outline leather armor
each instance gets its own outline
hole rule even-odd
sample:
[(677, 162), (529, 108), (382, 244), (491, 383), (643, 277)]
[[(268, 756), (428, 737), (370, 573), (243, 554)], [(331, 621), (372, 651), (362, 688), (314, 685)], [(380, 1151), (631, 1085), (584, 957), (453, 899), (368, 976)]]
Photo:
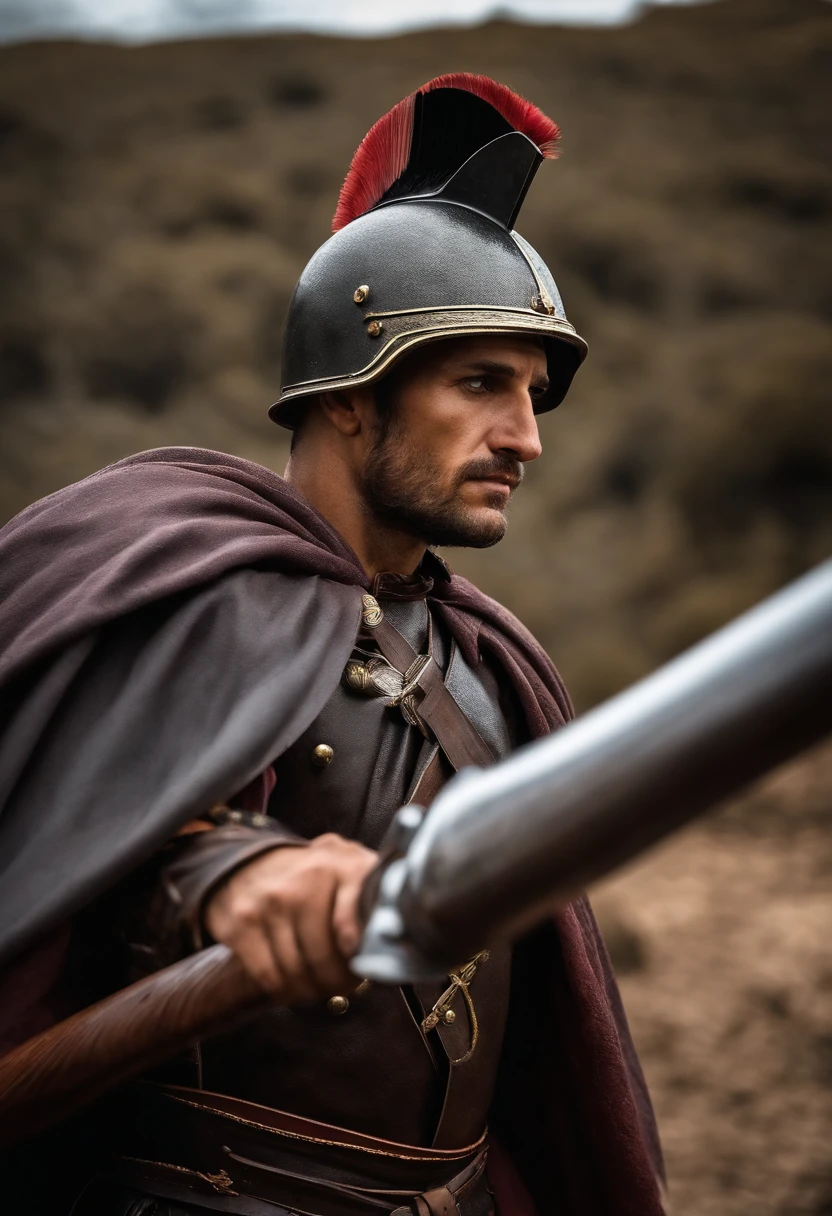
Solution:
[[(420, 985), (415, 991), (374, 985), (350, 998), (345, 1013), (332, 1014), (333, 1003), (276, 1010), (247, 1025), (244, 1030), (201, 1045), (201, 1084), (208, 1089), (404, 1143), (452, 1148), (473, 1142), (484, 1128), (501, 1046), (508, 999), (509, 954), (499, 949), (479, 965), (469, 987), (473, 1014), (460, 990), (449, 1007), (454, 1017), (425, 1034), (419, 1027), (448, 984)], [(277, 781), (269, 803), (269, 812), (296, 835), (310, 838), (331, 830), (377, 849), (394, 812), (409, 798), (436, 747), (382, 698), (357, 694), (343, 680), (321, 714), (274, 766)], [(497, 678), (483, 663), (475, 672), (434, 621), (430, 630), (433, 656), (445, 674), (445, 683), (498, 758), (512, 749), (511, 706), (502, 707)], [(384, 578), (374, 589), (387, 617), (420, 654), (426, 649), (429, 623), (424, 578), (411, 585), (389, 579), (387, 587), (397, 598), (387, 598)], [(374, 652), (361, 638), (354, 656), (361, 661)], [(315, 748), (330, 747), (332, 760), (322, 765)], [(477, 1048), (463, 1064), (474, 1032), (472, 1018), (476, 1019)]]
[[(199, 1044), (193, 1058), (179, 1061), (154, 1075), (152, 1089), (126, 1095), (125, 1161), (165, 1162), (177, 1159), (172, 1149), (184, 1136), (183, 1123), (202, 1102), (239, 1103), (239, 1110), (289, 1112), (289, 1117), (341, 1128), (381, 1143), (464, 1156), (482, 1143), (501, 1053), (509, 998), (510, 950), (499, 948), (464, 961), (444, 983), (398, 988), (367, 984), (354, 993), (312, 1005), (276, 1008), (230, 1033)], [(433, 794), (453, 770), (430, 732), (420, 729), (419, 720), (390, 704), (393, 698), (348, 677), (351, 664), (376, 670), (384, 662), (371, 630), (361, 631), (343, 679), (314, 723), (273, 764), (275, 779), (266, 814), (231, 810), (231, 822), (182, 841), (154, 873), (154, 914), (135, 918), (154, 930), (132, 945), (147, 967), (170, 961), (170, 941), (194, 931), (199, 942), (199, 910), (218, 880), (265, 849), (303, 843), (325, 832), (335, 832), (377, 849), (396, 810), (416, 793), (424, 803), (425, 775), (433, 771)], [(506, 756), (519, 740), (519, 709), (485, 660), (474, 669), (426, 606), (433, 575), (447, 577), (443, 563), (430, 554), (411, 580), (389, 575), (377, 577), (373, 591), (387, 621), (418, 655), (431, 655), (451, 696), (467, 717), (465, 725), (495, 759)], [(163, 1182), (122, 1170), (117, 1177), (164, 1195)], [(189, 1142), (204, 1144), (211, 1118), (225, 1118), (215, 1111), (199, 1115), (201, 1130)], [(167, 945), (153, 960), (153, 950), (166, 938)], [(130, 1126), (142, 1128), (130, 1145)]]

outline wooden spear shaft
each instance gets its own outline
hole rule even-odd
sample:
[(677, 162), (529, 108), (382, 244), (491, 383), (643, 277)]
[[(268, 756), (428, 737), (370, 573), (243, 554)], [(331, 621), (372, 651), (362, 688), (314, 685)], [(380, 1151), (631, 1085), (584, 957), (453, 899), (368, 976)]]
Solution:
[[(378, 886), (378, 873), (367, 882), (369, 920), (362, 951), (352, 964), (360, 975), (395, 983), (414, 981), (426, 960), (437, 974), (437, 960), (447, 954), (457, 960), (516, 923), (519, 914), (542, 917), (541, 897), (549, 908), (710, 806), (819, 739), (832, 727), (832, 560), (613, 701), (482, 774), (458, 777), (436, 801), (401, 861), (394, 861)], [(23, 1139), (67, 1116), (119, 1083), (150, 1068), (201, 1039), (221, 1032), (279, 1002), (279, 994), (265, 994), (228, 949), (217, 945), (157, 973), (44, 1032), (0, 1059), (0, 1144)], [(388, 881), (397, 865), (406, 880), (397, 887)]]
[(266, 994), (229, 949), (219, 944), (168, 967), (55, 1025), (0, 1058), (0, 1146), (20, 1141), (60, 1121), (116, 1085), (160, 1063), (193, 1044), (197, 1039), (217, 1034), (278, 1002), (275, 994)]

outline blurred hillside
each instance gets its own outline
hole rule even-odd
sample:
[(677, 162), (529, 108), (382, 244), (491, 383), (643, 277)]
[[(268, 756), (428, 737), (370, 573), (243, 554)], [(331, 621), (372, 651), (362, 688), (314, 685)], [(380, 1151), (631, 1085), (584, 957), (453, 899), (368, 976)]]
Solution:
[[(173, 443), (219, 447), (282, 469), (288, 437), (265, 418), (277, 389), (283, 314), (304, 261), (326, 237), (339, 186), (357, 142), (381, 112), (432, 75), (458, 69), (487, 72), (526, 94), (559, 121), (565, 133), (561, 160), (540, 170), (519, 226), (552, 266), (574, 323), (590, 343), (590, 355), (565, 405), (541, 424), (547, 452), (530, 470), (513, 511), (510, 540), (487, 553), (452, 552), (451, 561), (520, 614), (553, 653), (581, 708), (609, 695), (832, 551), (832, 278), (829, 265), (832, 189), (829, 149), (832, 7), (823, 0), (724, 0), (716, 5), (655, 11), (634, 26), (598, 31), (498, 25), (373, 42), (284, 37), (207, 41), (133, 49), (67, 44), (0, 48), (0, 516), (131, 451)], [(678, 1212), (685, 1216), (831, 1216), (832, 1118), (829, 799), (832, 753), (827, 748), (698, 828), (600, 893), (600, 904), (664, 1127)]]
[(199, 42), (130, 49), (70, 44), (0, 49), (0, 517), (130, 451), (177, 442), (228, 449), (281, 469), (286, 437), (264, 417), (277, 389), (282, 318), (300, 268), (327, 234), (337, 192), (352, 151), (375, 117), (407, 91), (438, 72), (459, 68), (490, 73), (531, 97), (563, 125), (563, 157), (539, 173), (520, 226), (554, 268), (573, 321), (590, 342), (591, 354), (564, 408), (543, 423), (547, 450), (515, 506), (511, 543), (486, 554), (451, 555), (455, 563), (515, 608), (555, 655), (580, 705), (586, 705), (634, 678), (832, 550), (832, 283), (828, 265), (832, 180), (828, 159), (832, 8), (821, 0), (725, 0), (712, 6), (655, 11), (635, 26), (601, 31), (503, 26), (358, 42), (300, 36)]

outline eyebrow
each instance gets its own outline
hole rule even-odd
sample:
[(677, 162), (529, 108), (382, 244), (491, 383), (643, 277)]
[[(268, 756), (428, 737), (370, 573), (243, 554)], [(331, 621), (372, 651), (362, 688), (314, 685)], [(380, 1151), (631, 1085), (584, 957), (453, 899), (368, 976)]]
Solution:
[[(462, 365), (462, 370), (475, 373), (483, 373), (513, 379), (517, 377), (517, 370), (512, 365), (492, 360), (476, 360), (471, 362), (467, 362)], [(547, 373), (543, 373), (532, 380), (532, 387), (548, 388), (550, 383)]]

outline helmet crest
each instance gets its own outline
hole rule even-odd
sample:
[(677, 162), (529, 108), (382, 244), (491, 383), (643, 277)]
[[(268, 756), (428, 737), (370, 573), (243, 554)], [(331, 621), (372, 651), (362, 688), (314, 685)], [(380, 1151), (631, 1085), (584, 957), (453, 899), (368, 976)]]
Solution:
[(443, 186), (470, 156), (498, 137), (516, 130), (532, 141), (544, 158), (555, 158), (560, 133), (557, 125), (530, 102), (488, 77), (464, 73), (451, 73), (433, 79), (401, 101), (375, 123), (357, 149), (343, 185), (332, 224), (335, 233), (383, 201), (393, 198), (429, 193)]
[(273, 420), (293, 429), (311, 399), (325, 393), (378, 383), (404, 355), (429, 342), (480, 335), (521, 334), (543, 340), (551, 386), (535, 407), (541, 413), (561, 402), (586, 351), (586, 344), (567, 320), (555, 281), (541, 257), (514, 228), (532, 179), (545, 159), (555, 158), (560, 130), (550, 118), (510, 89), (484, 76), (454, 73), (437, 77), (403, 99), (375, 123), (357, 149), (340, 194), (331, 237), (315, 253), (299, 279), (289, 307), (284, 335), (280, 398), (269, 411)]

